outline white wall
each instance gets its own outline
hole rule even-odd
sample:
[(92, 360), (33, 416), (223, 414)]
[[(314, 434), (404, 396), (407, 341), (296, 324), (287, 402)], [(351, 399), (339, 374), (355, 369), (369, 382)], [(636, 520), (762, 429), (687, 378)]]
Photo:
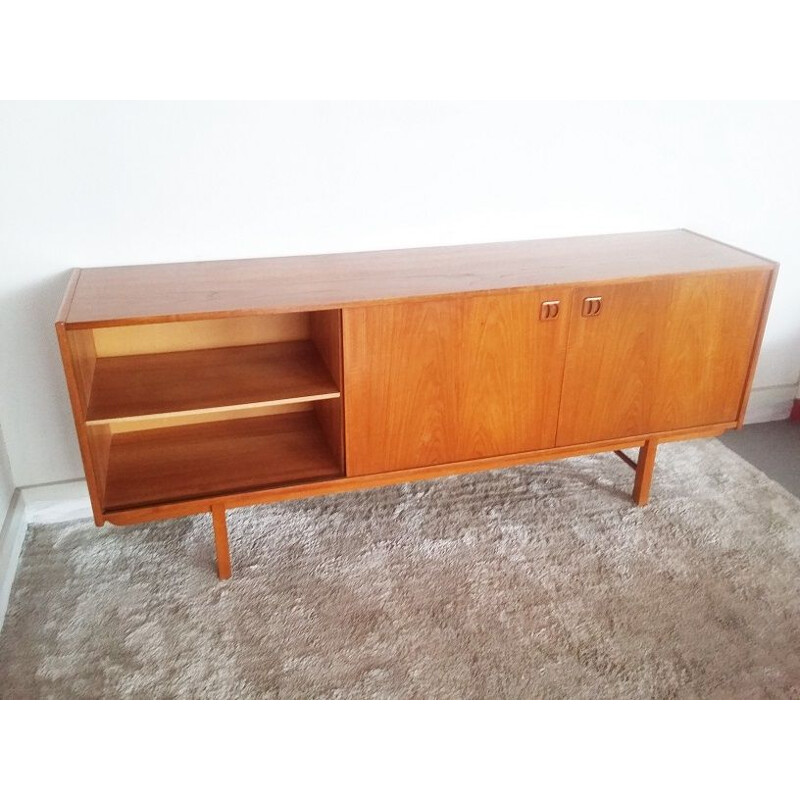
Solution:
[(755, 383), (784, 404), (793, 396), (800, 367), (800, 235), (800, 109), (799, 105), (619, 104), (414, 105), (330, 104), (0, 104), (0, 413), (17, 486), (77, 478), (81, 470), (52, 324), (71, 267), (322, 252), (654, 229), (688, 227), (776, 259), (783, 264)]
[(14, 483), (12, 477), (11, 469), (3, 434), (2, 427), (0, 427), (0, 528), (2, 528), (14, 489)]

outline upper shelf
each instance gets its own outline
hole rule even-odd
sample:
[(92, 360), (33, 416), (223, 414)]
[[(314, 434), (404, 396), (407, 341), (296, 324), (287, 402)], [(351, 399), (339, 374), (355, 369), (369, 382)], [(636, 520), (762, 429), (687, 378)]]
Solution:
[(93, 424), (115, 421), (188, 414), (214, 410), (256, 407), (339, 397), (340, 393), (313, 343), (308, 340), (179, 352), (98, 358), (96, 363), (86, 421)]
[(683, 229), (640, 233), (342, 254), (86, 269), (76, 271), (59, 315), (59, 322), (75, 328), (220, 317), (234, 314), (273, 313), (330, 308), (408, 298), (513, 288), (629, 279), (676, 273), (746, 268), (771, 270), (776, 263)]

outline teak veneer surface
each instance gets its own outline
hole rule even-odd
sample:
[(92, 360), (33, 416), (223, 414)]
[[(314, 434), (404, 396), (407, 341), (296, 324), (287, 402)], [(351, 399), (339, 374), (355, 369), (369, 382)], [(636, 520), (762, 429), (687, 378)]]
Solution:
[[(367, 306), (343, 310), (343, 337), (347, 367), (346, 418), (355, 422), (346, 427), (348, 475), (363, 475), (554, 447), (568, 327), (569, 290), (529, 291), (509, 293), (487, 293), (465, 297), (456, 296), (421, 302)], [(542, 301), (561, 301), (558, 318), (543, 323), (539, 318)]]
[(108, 511), (250, 490), (276, 485), (335, 477), (342, 472), (328, 445), (314, 412), (299, 412), (275, 416), (259, 417), (116, 434), (111, 440), (103, 510)]
[(685, 230), (674, 230), (556, 239), (325, 255), (83, 269), (71, 285), (59, 318), (69, 327), (86, 327), (163, 320), (189, 319), (259, 312), (279, 312), (342, 307), (399, 299), (503, 289), (628, 279), (697, 271), (774, 267), (774, 262)]
[[(573, 303), (557, 439), (558, 446), (735, 421), (739, 417), (748, 370), (753, 359), (755, 342), (770, 276), (764, 269), (665, 277), (626, 283), (592, 287), (602, 298), (602, 312), (596, 317), (582, 317), (580, 301)], [(576, 290), (578, 298), (587, 293)]]
[(87, 416), (89, 422), (178, 414), (202, 410), (264, 405), (301, 400), (339, 397), (339, 391), (314, 343), (310, 341), (292, 341), (214, 349), (100, 358), (96, 362)]

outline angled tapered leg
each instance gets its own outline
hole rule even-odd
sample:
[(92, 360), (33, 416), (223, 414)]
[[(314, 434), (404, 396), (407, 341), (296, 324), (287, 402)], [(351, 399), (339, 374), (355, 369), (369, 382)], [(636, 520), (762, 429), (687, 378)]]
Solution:
[(648, 502), (654, 467), (657, 447), (657, 440), (649, 438), (639, 450), (639, 454), (637, 462), (633, 493), (633, 500), (637, 505), (642, 506)]
[(226, 517), (224, 505), (220, 504), (213, 504), (211, 508), (215, 537), (217, 567), (219, 580), (224, 580), (231, 577), (231, 566), (229, 549)]

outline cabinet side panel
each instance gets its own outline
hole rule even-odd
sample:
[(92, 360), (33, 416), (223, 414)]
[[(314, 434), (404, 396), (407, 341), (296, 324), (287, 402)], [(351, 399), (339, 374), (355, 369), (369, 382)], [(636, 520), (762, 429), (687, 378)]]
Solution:
[(651, 407), (650, 426), (651, 430), (669, 430), (736, 421), (748, 375), (770, 275), (768, 270), (682, 276), (671, 279), (670, 303), (659, 354), (659, 372)]
[[(98, 468), (93, 457), (93, 443), (90, 439), (85, 422), (86, 403), (91, 389), (90, 374), (93, 369), (93, 346), (89, 352), (86, 335), (91, 342), (91, 330), (81, 331), (81, 336), (76, 339), (72, 337), (79, 331), (67, 331), (63, 322), (57, 322), (55, 326), (80, 450), (96, 524), (103, 524), (102, 496), (105, 474), (98, 479)], [(87, 359), (92, 361), (91, 369), (87, 363)], [(104, 446), (104, 441), (97, 443)], [(73, 342), (76, 348), (73, 353)]]
[(544, 322), (538, 319), (541, 299), (568, 299), (568, 293), (545, 294), (535, 291), (520, 291), (344, 309), (343, 318), (348, 475), (359, 475), (447, 463), (552, 447), (554, 443), (568, 315)]
[(737, 425), (739, 429), (743, 426), (747, 407), (754, 378), (761, 347), (767, 323), (773, 295), (780, 267), (776, 264), (768, 271), (767, 286), (757, 331), (754, 342), (746, 380), (741, 396), (737, 417)]

